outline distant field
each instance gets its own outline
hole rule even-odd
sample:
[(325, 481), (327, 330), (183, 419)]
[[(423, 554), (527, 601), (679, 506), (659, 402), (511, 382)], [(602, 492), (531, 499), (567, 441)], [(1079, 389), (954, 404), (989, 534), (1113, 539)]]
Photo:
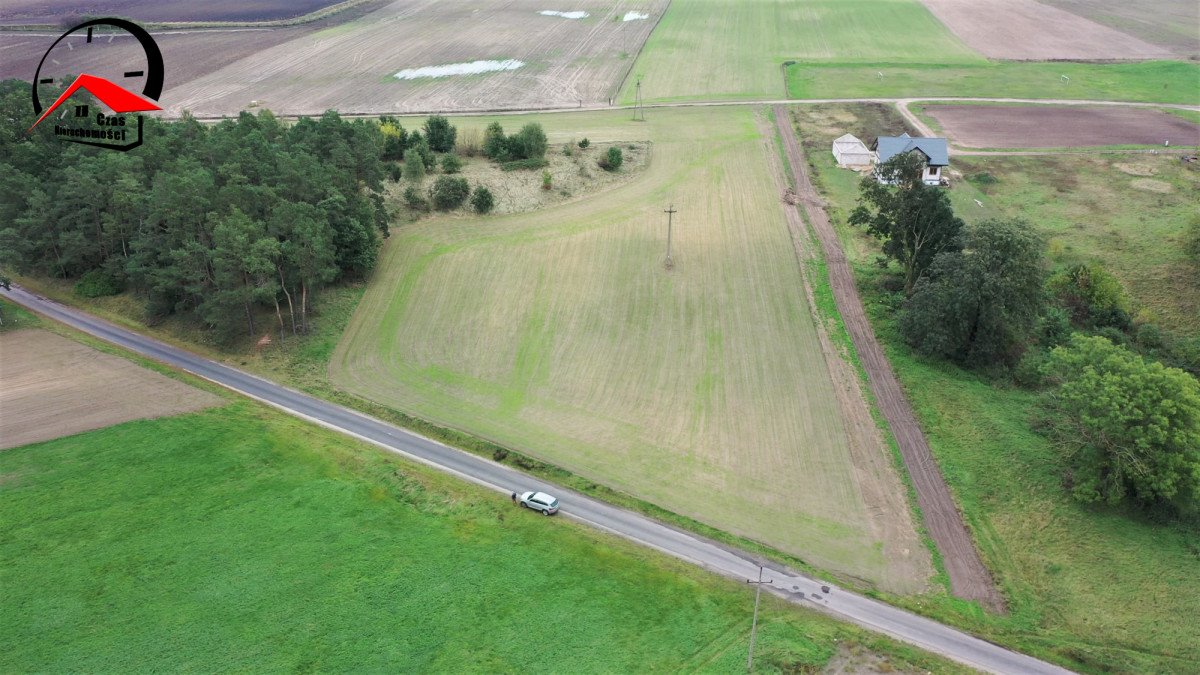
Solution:
[[(758, 130), (753, 109), (652, 111), (646, 124), (631, 122), (627, 111), (543, 116), (553, 144), (584, 135), (595, 141), (649, 140), (655, 143), (647, 170), (636, 181), (563, 205), (515, 216), (434, 218), (393, 230), (375, 275), (330, 363), (330, 379), (340, 388), (405, 412), (483, 436), (707, 524), (778, 547), (822, 568), (909, 593), (923, 589), (931, 571), (926, 550), (917, 538), (891, 458), (875, 433), (854, 378), (835, 383), (820, 340), (768, 161), (772, 148)], [(676, 204), (673, 271), (664, 271), (665, 207)], [(508, 117), (500, 120), (513, 129), (528, 119)], [(472, 118), (461, 123), (483, 125), (489, 120)]]
[(643, 76), (643, 97), (650, 102), (700, 99), (778, 98), (785, 95), (780, 65), (789, 60), (843, 63), (848, 62), (921, 62), (933, 59), (946, 63), (983, 63), (983, 59), (958, 40), (916, 0), (869, 0), (854, 2), (839, 0), (676, 0), (647, 42), (622, 93), (621, 102), (633, 102), (636, 75)]
[[(576, 524), (523, 512), (499, 496), (243, 400), (215, 410), (157, 421), (133, 422), (75, 437), (0, 452), (0, 583), (6, 599), (0, 622), (0, 670), (7, 672), (239, 671), (400, 672), (542, 672), (733, 671), (744, 668), (753, 596), (747, 587)], [(764, 672), (802, 672), (821, 668), (848, 645), (878, 653), (888, 669), (954, 671), (960, 668), (764, 594), (759, 623), (756, 666)]]
[[(922, 0), (935, 16), (968, 45), (989, 58), (1027, 60), (1076, 59), (1134, 59), (1167, 58), (1174, 54), (1169, 50), (1076, 14), (1033, 0)], [(1142, 12), (1148, 16), (1157, 13), (1150, 7), (1144, 7)]]
[[(318, 114), (330, 108), (345, 112), (406, 112), (564, 106), (607, 103), (668, 0), (652, 0), (648, 2), (584, 0), (571, 5), (571, 9), (590, 12), (590, 17), (578, 20), (539, 15), (545, 4), (528, 0), (500, 3), (481, 3), (474, 0), (445, 0), (417, 3), (399, 0), (360, 18), (324, 29), (261, 51), (199, 79), (166, 91), (164, 98), (173, 114), (188, 110), (200, 115), (235, 114), (255, 101), (280, 113)], [(518, 60), (524, 65), (505, 71), (399, 81), (394, 75), (403, 70), (487, 61), (504, 62)], [(650, 15), (646, 20), (621, 21), (625, 13), (634, 9)]]
[(1129, 145), (1176, 146), (1200, 146), (1200, 125), (1165, 111), (1136, 107), (1098, 106), (1074, 106), (959, 105), (925, 104), (922, 111), (936, 122), (939, 135), (945, 134), (955, 146), (967, 148), (1052, 148)]
[(1172, 50), (1180, 56), (1200, 56), (1200, 4), (1192, 0), (1045, 0), (1046, 4), (1052, 5)]
[(124, 359), (99, 352), (84, 345), (45, 331), (31, 329), (0, 332), (0, 352), (5, 360), (0, 365), (0, 449), (67, 436), (131, 420), (166, 416), (195, 411), (218, 404), (221, 400), (213, 395), (138, 366)]
[(788, 96), (795, 99), (932, 97), (941, 96), (1108, 100), (1200, 105), (1200, 63), (1173, 61), (1149, 61), (1137, 63), (1098, 64), (1080, 63), (987, 62), (949, 65), (936, 63), (897, 65), (890, 63), (863, 64), (857, 63), (798, 63), (787, 67)]
[(180, 22), (205, 21), (256, 21), (293, 18), (337, 3), (342, 0), (206, 0), (200, 3), (189, 0), (93, 0), (68, 6), (63, 3), (51, 3), (44, 0), (6, 0), (0, 7), (0, 24), (54, 24), (84, 15), (95, 16), (118, 16), (144, 21)]
[[(846, 130), (866, 139), (873, 128), (903, 126), (893, 108), (881, 106), (807, 105), (794, 108), (812, 165), (855, 270), (872, 323), (928, 437), (932, 449), (972, 529), (981, 552), (1010, 603), (1009, 617), (984, 617), (979, 632), (1005, 634), (1012, 643), (1063, 655), (1096, 672), (1137, 672), (1192, 673), (1200, 659), (1200, 629), (1195, 622), (1180, 622), (1176, 617), (1200, 615), (1200, 596), (1195, 591), (1200, 559), (1200, 530), (1075, 503), (1064, 492), (1058, 456), (1045, 438), (1029, 429), (1036, 396), (1020, 389), (992, 385), (977, 375), (915, 357), (903, 344), (888, 308), (896, 302), (879, 291), (878, 244), (845, 222), (856, 201), (858, 174), (835, 167), (828, 145)], [(956, 181), (950, 192), (957, 214), (972, 222), (988, 216), (1024, 216), (1050, 236), (1053, 264), (1100, 259), (1128, 284), (1138, 301), (1151, 307), (1174, 328), (1193, 335), (1200, 330), (1200, 281), (1181, 266), (1177, 235), (1194, 210), (1200, 175), (1172, 157), (1058, 157), (968, 158), (951, 156), (952, 168), (970, 175), (986, 171), (998, 180), (981, 193), (971, 182)], [(968, 622), (980, 621), (976, 612), (947, 605), (940, 610), (926, 602), (925, 611), (966, 616)], [(1139, 177), (1171, 186), (1171, 193), (1157, 193), (1134, 187)]]

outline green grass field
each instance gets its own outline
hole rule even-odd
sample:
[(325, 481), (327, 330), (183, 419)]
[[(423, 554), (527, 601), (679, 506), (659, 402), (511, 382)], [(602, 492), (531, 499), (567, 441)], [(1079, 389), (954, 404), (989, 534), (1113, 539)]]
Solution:
[(1103, 64), (1059, 62), (1052, 63), (1032, 62), (913, 63), (908, 64), (889, 61), (874, 64), (852, 63), (796, 63), (786, 67), (788, 97), (798, 99), (931, 97), (935, 96), (1091, 100), (1200, 104), (1200, 63), (1178, 61), (1157, 61)]
[[(541, 116), (554, 143), (562, 136), (654, 141), (650, 165), (637, 181), (557, 207), (515, 216), (434, 218), (394, 229), (375, 275), (330, 363), (330, 379), (336, 386), (384, 405), (501, 443), (677, 513), (799, 556), (814, 566), (904, 592), (922, 591), (932, 570), (906, 510), (901, 483), (883, 444), (855, 449), (823, 354), (767, 158), (768, 140), (760, 136), (753, 109), (655, 111), (646, 123), (630, 122), (627, 111)], [(665, 207), (676, 204), (673, 271), (664, 270)], [(868, 502), (876, 498), (891, 500), (873, 517)], [(524, 119), (504, 118), (514, 128)]]
[[(7, 672), (233, 670), (237, 671), (614, 672), (637, 670), (730, 672), (744, 666), (753, 596), (744, 586), (561, 519), (551, 520), (513, 508), (506, 498), (401, 461), (374, 448), (240, 400), (210, 412), (132, 423), (0, 453), (0, 578), (6, 609), (0, 617), (0, 669)], [(765, 595), (759, 626), (757, 669), (765, 673), (820, 668), (846, 643), (881, 654), (891, 667), (951, 670), (955, 666)]]
[[(979, 617), (949, 601), (940, 609), (933, 609), (941, 598), (924, 605), (932, 614), (958, 615), (981, 630), (1031, 651), (1051, 651), (1090, 669), (1124, 672), (1185, 672), (1200, 659), (1200, 629), (1175, 617), (1200, 615), (1200, 595), (1195, 592), (1196, 573), (1200, 570), (1200, 532), (1177, 526), (1156, 524), (1125, 513), (1085, 508), (1069, 500), (1061, 486), (1058, 460), (1046, 439), (1032, 432), (1028, 421), (1037, 398), (1021, 390), (1000, 387), (954, 367), (917, 358), (902, 344), (889, 309), (891, 302), (878, 288), (877, 245), (844, 224), (857, 196), (858, 174), (836, 168), (827, 146), (844, 128), (861, 136), (881, 124), (902, 126), (893, 109), (876, 106), (805, 106), (796, 108), (809, 159), (859, 278), (863, 298), (892, 365), (910, 397), (940, 465), (973, 530), (982, 552), (1010, 601), (1011, 617)], [(1101, 165), (1113, 159), (1062, 156), (1042, 169), (1043, 158), (982, 159), (999, 179), (984, 196), (959, 183), (951, 192), (957, 211), (970, 221), (988, 215), (1023, 215), (1068, 243), (1067, 253), (1080, 259), (1092, 256), (1131, 266), (1139, 259), (1159, 260), (1172, 255), (1168, 232), (1191, 199), (1188, 191), (1153, 197), (1171, 200), (1157, 205), (1127, 188), (1114, 177), (1134, 178)], [(1164, 166), (1155, 178), (1186, 183), (1196, 179), (1173, 174)], [(1112, 246), (1110, 230), (1125, 230), (1125, 245)], [(1139, 213), (1165, 214), (1163, 222), (1141, 222)], [(987, 210), (974, 205), (972, 193), (987, 201)], [(1077, 212), (1090, 199), (1097, 200), (1093, 211)], [(1053, 186), (1064, 181), (1075, 181), (1062, 193)], [(1156, 297), (1166, 300), (1172, 291), (1160, 290)], [(1065, 224), (1078, 218), (1082, 228)], [(951, 159), (962, 170), (961, 159)]]
[(718, 99), (782, 98), (786, 95), (781, 65), (788, 60), (811, 62), (920, 62), (935, 58), (944, 63), (987, 63), (984, 59), (959, 41), (916, 0), (675, 0), (647, 42), (633, 68), (619, 99), (625, 103), (632, 103), (637, 76), (643, 76), (643, 96), (646, 101), (659, 102)]

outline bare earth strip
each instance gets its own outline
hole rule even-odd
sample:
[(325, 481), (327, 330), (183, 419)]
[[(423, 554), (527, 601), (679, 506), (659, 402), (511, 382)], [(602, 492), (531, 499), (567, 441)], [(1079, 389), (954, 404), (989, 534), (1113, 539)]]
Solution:
[(1077, 15), (1031, 0), (922, 0), (932, 13), (963, 41), (989, 58), (1021, 60), (1074, 59), (1151, 59), (1172, 57), (1171, 50), (1147, 42)]
[(1126, 145), (1163, 145), (1166, 140), (1173, 146), (1194, 146), (1200, 143), (1200, 126), (1181, 117), (1156, 110), (1139, 108), (1087, 107), (948, 105), (927, 105), (923, 110), (934, 118), (955, 144), (975, 148), (1045, 148)]
[(791, 116), (784, 105), (774, 107), (778, 127), (806, 214), (822, 246), (837, 307), (867, 374), (871, 388), (896, 440), (916, 493), (926, 527), (941, 553), (953, 593), (960, 597), (977, 601), (996, 611), (1005, 611), (1004, 601), (980, 557), (914, 415), (911, 407), (876, 339), (857, 292), (854, 278), (837, 235), (821, 205), (821, 201), (807, 174), (803, 152), (794, 131)]
[(125, 359), (98, 351), (63, 337), (42, 330), (21, 330), (0, 334), (0, 450), (101, 428), (126, 421), (166, 416), (199, 410), (221, 404), (221, 398), (136, 365)]
[[(357, 20), (310, 34), (255, 54), (200, 79), (164, 92), (173, 114), (187, 109), (198, 115), (236, 114), (255, 100), (276, 112), (316, 114), (332, 108), (344, 113), (389, 111), (404, 112), (564, 107), (608, 102), (668, 0), (646, 2), (586, 0), (572, 3), (569, 9), (589, 12), (589, 17), (577, 20), (539, 14), (546, 4), (529, 0), (499, 3), (458, 0), (397, 1)], [(489, 60), (521, 60), (525, 65), (510, 71), (400, 81), (393, 76), (403, 70)], [(649, 19), (624, 22), (619, 19), (631, 10), (649, 14)]]

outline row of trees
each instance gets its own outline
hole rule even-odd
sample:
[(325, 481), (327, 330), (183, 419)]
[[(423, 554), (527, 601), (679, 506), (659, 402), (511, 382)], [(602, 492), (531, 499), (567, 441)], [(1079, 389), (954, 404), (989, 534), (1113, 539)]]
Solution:
[(316, 293), (337, 280), (363, 277), (373, 268), (380, 241), (387, 231), (382, 196), (384, 134), (377, 123), (344, 120), (332, 112), (285, 127), (268, 110), (207, 126), (188, 118), (173, 123), (147, 119), (144, 145), (130, 152), (120, 153), (57, 141), (42, 127), (29, 138), (23, 132), (32, 122), (26, 83), (0, 82), (0, 116), (10, 120), (0, 135), (0, 261), (2, 268), (62, 278), (86, 278), (80, 289), (91, 294), (129, 288), (143, 298), (148, 315), (190, 314), (224, 337), (259, 332), (259, 316), (267, 309), (282, 332), (306, 332)]
[(1050, 275), (1044, 253), (1046, 242), (1022, 220), (990, 220), (969, 228), (955, 215), (945, 191), (921, 183), (921, 158), (911, 153), (893, 159), (879, 169), (890, 185), (865, 177), (860, 187), (860, 203), (849, 219), (882, 241), (882, 264), (899, 263), (904, 293), (897, 322), (904, 338), (918, 352), (990, 373), (1012, 372), (1019, 384), (1044, 391), (1043, 407), (1036, 423), (1064, 453), (1065, 483), (1080, 501), (1118, 503), (1128, 500), (1190, 516), (1200, 514), (1200, 371), (1200, 347), (1197, 340), (1175, 340), (1151, 323), (1134, 324), (1131, 303), (1117, 279), (1097, 265), (1074, 265)]

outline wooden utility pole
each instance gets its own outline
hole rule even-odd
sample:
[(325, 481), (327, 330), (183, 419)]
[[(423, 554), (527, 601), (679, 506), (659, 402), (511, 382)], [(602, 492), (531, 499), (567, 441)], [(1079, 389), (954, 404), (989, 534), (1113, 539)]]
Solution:
[(756, 585), (756, 591), (755, 602), (747, 666), (747, 672), (752, 672), (753, 657), (756, 634), (757, 615), (762, 584), (767, 583), (773, 583), (772, 578), (764, 581), (762, 577), (763, 567), (759, 565), (759, 571), (758, 580), (747, 580), (747, 583)]
[(671, 250), (672, 248), (672, 236), (673, 214), (677, 212), (672, 204), (669, 209), (663, 212), (668, 214), (668, 230), (667, 249), (665, 261), (665, 265), (667, 269), (671, 269), (673, 266), (673, 262)]

